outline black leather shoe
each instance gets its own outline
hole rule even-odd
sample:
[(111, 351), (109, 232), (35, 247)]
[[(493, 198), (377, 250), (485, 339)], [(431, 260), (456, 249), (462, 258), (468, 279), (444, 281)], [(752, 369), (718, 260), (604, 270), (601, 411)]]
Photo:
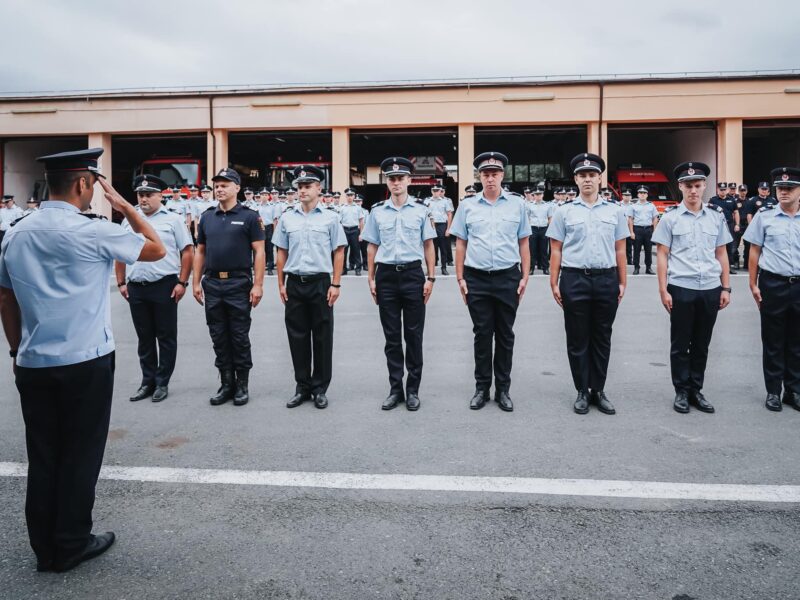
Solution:
[(214, 406), (222, 405), (233, 398), (235, 393), (235, 382), (234, 371), (231, 369), (221, 369), (220, 372), (221, 385), (216, 395), (210, 398), (210, 404)]
[(543, 270), (543, 274), (548, 275), (549, 275), (549, 268), (544, 268)]
[(692, 391), (690, 394), (690, 402), (699, 410), (706, 413), (714, 413), (715, 411), (714, 407), (707, 401), (702, 393), (698, 391)]
[(152, 396), (155, 390), (155, 386), (142, 385), (133, 396), (128, 399), (133, 402), (142, 400)]
[(605, 414), (610, 415), (617, 414), (613, 405), (602, 390), (598, 391), (594, 390), (592, 392), (592, 398), (594, 402), (597, 406), (599, 410)]
[(482, 409), (489, 400), (489, 390), (480, 389), (476, 389), (474, 394), (470, 401), (470, 409), (475, 410)]
[(513, 412), (513, 403), (507, 391), (502, 390), (500, 391), (496, 391), (495, 396), (495, 402), (499, 405), (500, 409), (506, 412)]
[(325, 409), (328, 405), (328, 401), (327, 397), (325, 393), (319, 393), (314, 396), (314, 404), (316, 408), (321, 409)]
[(447, 266), (454, 266), (454, 264), (452, 260), (448, 260), (450, 261), (447, 261)]
[(447, 271), (446, 267), (442, 267), (441, 272), (441, 273), (443, 276), (447, 276), (448, 275), (448, 271)]
[(637, 275), (640, 274), (640, 269), (638, 268), (634, 268), (633, 273), (633, 275)]
[(782, 411), (782, 404), (780, 396), (777, 394), (767, 394), (765, 405), (768, 410), (778, 412)]
[(731, 266), (729, 270), (730, 274), (737, 274), (738, 272), (738, 271), (735, 267)]
[(168, 397), (168, 386), (156, 386), (152, 399), (152, 402), (160, 402), (164, 400)]
[(690, 412), (689, 401), (689, 393), (685, 390), (676, 391), (676, 395), (673, 403), (673, 407), (676, 412), (680, 413), (685, 414)]
[(294, 408), (301, 405), (304, 402), (312, 399), (310, 394), (306, 392), (297, 392), (286, 404), (287, 408)]
[(361, 269), (358, 269), (358, 267), (355, 271), (355, 275), (358, 276), (362, 275), (361, 274)]
[(584, 391), (579, 391), (574, 404), (573, 408), (575, 413), (583, 415), (588, 413), (589, 409), (589, 394)]
[(796, 410), (800, 411), (800, 393), (794, 392), (784, 392), (783, 403), (787, 404)]
[(238, 370), (236, 373), (236, 385), (234, 397), (234, 405), (239, 406), (243, 406), (249, 402), (249, 392), (248, 388), (249, 374), (249, 370)]
[(384, 401), (381, 407), (382, 409), (387, 411), (395, 408), (403, 401), (403, 397), (401, 393), (391, 392)]
[(645, 274), (650, 275), (655, 275), (656, 273), (650, 268), (646, 268)]
[(416, 392), (407, 392), (406, 399), (406, 406), (407, 410), (412, 411), (417, 411), (420, 407), (420, 398)]
[(267, 275), (270, 276), (274, 275), (274, 273), (272, 269), (268, 269), (267, 271)]
[(54, 563), (53, 570), (60, 573), (70, 570), (83, 562), (96, 557), (108, 550), (113, 544), (115, 540), (115, 535), (112, 531), (97, 535), (91, 534), (89, 541), (83, 551), (76, 556), (62, 563)]

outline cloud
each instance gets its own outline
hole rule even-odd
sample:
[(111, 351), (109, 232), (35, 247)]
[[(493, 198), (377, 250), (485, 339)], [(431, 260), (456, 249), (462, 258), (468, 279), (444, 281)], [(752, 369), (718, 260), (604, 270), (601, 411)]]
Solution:
[(149, 0), (127, 3), (92, 0), (6, 0), (0, 7), (0, 17), (8, 26), (0, 43), (0, 92), (31, 91), (392, 80), (503, 77), (547, 75), (786, 69), (799, 67), (793, 43), (800, 20), (793, 13), (764, 27), (756, 25), (768, 14), (786, 13), (784, 1), (765, 0), (756, 5), (742, 0), (697, 2), (651, 2), (574, 0), (547, 4), (520, 0), (407, 0), (403, 3), (363, 0), (296, 0), (292, 2)]

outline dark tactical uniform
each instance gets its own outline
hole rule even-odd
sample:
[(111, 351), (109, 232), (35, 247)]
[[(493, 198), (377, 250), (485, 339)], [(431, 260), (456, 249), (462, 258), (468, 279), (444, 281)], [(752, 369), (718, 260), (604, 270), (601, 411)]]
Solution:
[(249, 333), (251, 322), (250, 292), (252, 287), (253, 243), (265, 241), (265, 228), (258, 213), (237, 202), (230, 211), (224, 211), (221, 205), (202, 214), (198, 229), (198, 246), (205, 245), (205, 262), (202, 283), (205, 299), (206, 318), (216, 357), (215, 364), (219, 370), (224, 383), (232, 384), (234, 370), (237, 378), (247, 380), (252, 363)]
[[(748, 226), (759, 210), (764, 207), (773, 207), (778, 204), (777, 199), (770, 195), (763, 197), (757, 195), (750, 198), (745, 204), (745, 222)], [(743, 235), (744, 253), (744, 267), (749, 270), (749, 256), (750, 242)], [(769, 182), (761, 182), (758, 188), (769, 190)]]
[[(724, 198), (720, 198), (719, 196), (715, 196), (710, 199), (708, 204), (712, 206), (717, 206), (722, 209), (724, 218), (732, 238), (732, 240), (735, 233), (735, 227), (734, 214), (737, 209), (737, 200), (729, 195)], [(731, 269), (735, 269), (734, 254), (734, 242), (730, 241), (726, 246)]]

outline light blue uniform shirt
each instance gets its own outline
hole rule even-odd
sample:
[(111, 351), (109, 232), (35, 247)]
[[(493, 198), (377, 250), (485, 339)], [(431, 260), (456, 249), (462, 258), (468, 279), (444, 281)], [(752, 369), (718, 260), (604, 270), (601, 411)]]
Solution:
[(447, 213), (453, 211), (452, 201), (444, 197), (439, 198), (430, 198), (428, 206), (430, 215), (435, 223), (447, 223)]
[(355, 227), (359, 226), (362, 215), (361, 208), (353, 204), (342, 206), (339, 214), (341, 223), (343, 227)]
[[(139, 208), (136, 209), (149, 223), (160, 237), (166, 249), (166, 255), (163, 259), (153, 262), (137, 262), (126, 268), (126, 276), (128, 281), (141, 282), (153, 282), (168, 275), (178, 275), (180, 271), (182, 250), (194, 244), (183, 219), (178, 214), (168, 212), (164, 207), (160, 207), (152, 216), (145, 216)], [(133, 233), (129, 223), (126, 219), (122, 224), (123, 229)], [(144, 236), (140, 234), (133, 234), (141, 237), (144, 241)]]
[(523, 197), (503, 192), (494, 203), (488, 202), (481, 193), (460, 203), (452, 222), (450, 230), (451, 234), (467, 242), (465, 265), (479, 270), (490, 271), (506, 269), (520, 263), (519, 240), (531, 236), (531, 230)]
[(276, 216), (274, 208), (274, 204), (270, 203), (259, 203), (257, 210), (262, 220), (265, 225), (272, 225)]
[(629, 202), (629, 203), (620, 202), (618, 205), (623, 211), (625, 217), (628, 218), (633, 217), (633, 210), (632, 208), (633, 204)]
[(4, 207), (0, 208), (0, 230), (4, 231), (8, 231), (13, 222), (23, 216), (23, 210), (14, 204), (11, 208), (6, 208)]
[(424, 259), (424, 241), (437, 237), (428, 215), (428, 207), (407, 196), (406, 202), (398, 209), (390, 199), (376, 204), (370, 212), (361, 235), (363, 240), (378, 246), (375, 262), (387, 264), (404, 264)]
[(657, 207), (648, 201), (643, 203), (637, 202), (631, 204), (629, 209), (630, 215), (633, 219), (633, 226), (653, 226), (653, 219), (658, 217)]
[(615, 245), (616, 241), (629, 237), (629, 230), (624, 212), (620, 207), (601, 198), (590, 207), (579, 197), (556, 208), (546, 234), (550, 238), (563, 242), (561, 267), (592, 269), (603, 269), (617, 266)]
[(552, 215), (554, 208), (551, 204), (540, 201), (526, 201), (526, 207), (531, 228), (532, 227), (546, 227), (549, 223), (549, 219)]
[(14, 290), (21, 312), (21, 337), (17, 362), (21, 367), (38, 368), (69, 365), (94, 359), (109, 354), (115, 347), (111, 324), (109, 296), (111, 274), (114, 259), (129, 264), (136, 262), (145, 243), (143, 239), (111, 222), (82, 215), (74, 205), (60, 201), (41, 202), (41, 209), (18, 223), (4, 237), (0, 259), (0, 286)]
[(722, 268), (715, 254), (717, 248), (731, 242), (732, 238), (723, 217), (719, 212), (704, 205), (697, 215), (688, 210), (682, 201), (676, 208), (668, 210), (664, 213), (652, 237), (652, 242), (666, 246), (670, 249), (668, 260), (668, 283), (680, 287), (695, 290), (705, 290), (717, 288), (721, 285)]
[(301, 203), (297, 204), (282, 214), (271, 241), (276, 246), (289, 251), (284, 270), (295, 275), (309, 275), (321, 273), (333, 273), (332, 253), (336, 248), (347, 245), (347, 238), (336, 214), (322, 207), (321, 203), (307, 213), (303, 211)]
[(171, 199), (166, 202), (165, 206), (166, 210), (170, 212), (175, 213), (185, 218), (188, 213), (188, 205), (184, 201)]
[(772, 208), (763, 208), (758, 211), (747, 228), (743, 237), (745, 241), (761, 246), (762, 250), (759, 259), (758, 266), (762, 269), (772, 273), (788, 277), (800, 275), (800, 213), (792, 217), (787, 214), (781, 209), (780, 204)]

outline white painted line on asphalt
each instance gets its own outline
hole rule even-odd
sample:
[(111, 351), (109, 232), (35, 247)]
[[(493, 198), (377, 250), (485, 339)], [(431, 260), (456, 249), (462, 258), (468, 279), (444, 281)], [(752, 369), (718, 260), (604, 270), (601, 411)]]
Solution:
[[(181, 468), (104, 466), (99, 477), (106, 480), (163, 483), (239, 485), (386, 491), (419, 491), (528, 494), (533, 495), (574, 496), (667, 500), (690, 500), (744, 502), (800, 503), (800, 485), (711, 484), (579, 479), (557, 479), (513, 477), (442, 476), (432, 475), (333, 473), (228, 470)], [(0, 461), (0, 477), (24, 477), (27, 472), (27, 464)]]

